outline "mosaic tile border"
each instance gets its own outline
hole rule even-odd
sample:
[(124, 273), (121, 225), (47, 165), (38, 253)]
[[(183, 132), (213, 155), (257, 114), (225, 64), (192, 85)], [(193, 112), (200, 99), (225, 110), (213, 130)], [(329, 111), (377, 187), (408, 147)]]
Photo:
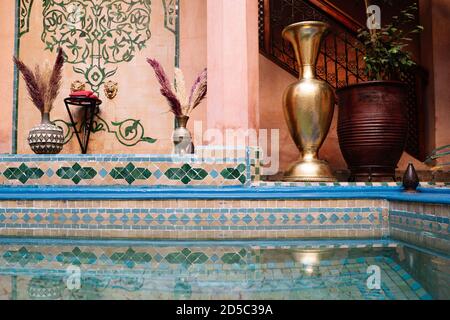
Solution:
[(322, 201), (302, 201), (290, 200), (282, 201), (196, 200), (163, 200), (157, 201), (0, 201), (0, 236), (23, 234), (34, 236), (52, 236), (116, 238), (175, 239), (221, 239), (294, 238), (363, 238), (380, 239), (388, 235), (388, 215), (387, 202), (382, 200)]
[(389, 202), (389, 217), (390, 233), (393, 238), (433, 250), (447, 254), (450, 252), (450, 205), (429, 204), (417, 203)]
[(14, 236), (95, 238), (199, 240), (214, 239), (308, 239), (315, 238), (326, 239), (355, 238), (382, 239), (388, 237), (447, 254), (450, 250), (450, 205), (445, 205), (378, 200), (141, 200), (115, 200), (47, 201), (43, 200), (17, 201), (0, 201), (0, 237)]
[[(0, 259), (7, 268), (37, 266), (41, 264), (51, 264), (54, 269), (64, 269), (65, 265), (87, 266), (93, 269), (98, 269), (104, 266), (134, 269), (156, 263), (162, 263), (161, 269), (169, 267), (175, 268), (179, 265), (190, 267), (195, 264), (209, 264), (213, 265), (222, 264), (223, 269), (227, 269), (225, 265), (240, 264), (252, 264), (256, 262), (255, 255), (261, 250), (284, 249), (307, 249), (311, 247), (302, 244), (287, 246), (223, 246), (215, 243), (210, 247), (199, 246), (163, 245), (155, 244), (147, 247), (130, 245), (126, 246), (110, 246), (104, 243), (101, 247), (76, 243), (55, 246), (50, 244), (41, 244), (27, 245), (16, 243), (6, 245), (0, 242)], [(348, 245), (333, 245), (334, 249), (387, 248), (397, 248), (400, 244), (390, 241), (375, 241), (371, 244), (367, 243)], [(288, 263), (282, 262), (269, 263), (266, 267), (270, 269), (287, 267), (304, 266), (303, 262), (293, 261)], [(315, 265), (328, 266), (335, 264), (350, 264), (356, 262), (356, 259), (339, 259), (332, 262), (321, 260)], [(317, 244), (316, 248), (329, 248), (331, 247)]]
[(0, 185), (43, 186), (53, 185), (70, 186), (128, 186), (132, 185), (141, 186), (248, 186), (256, 163), (251, 152), (251, 148), (229, 149), (222, 147), (199, 147), (195, 156), (148, 155), (59, 155), (55, 156), (21, 155), (0, 155)]

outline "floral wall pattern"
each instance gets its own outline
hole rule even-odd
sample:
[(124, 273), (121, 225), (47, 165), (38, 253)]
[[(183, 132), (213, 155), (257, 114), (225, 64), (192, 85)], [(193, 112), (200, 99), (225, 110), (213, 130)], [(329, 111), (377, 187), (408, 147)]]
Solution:
[[(66, 62), (63, 88), (52, 116), (52, 120), (64, 129), (66, 139), (63, 153), (78, 153), (79, 149), (74, 132), (83, 128), (84, 124), (82, 117), (76, 117), (75, 127), (71, 124), (63, 102), (68, 95), (71, 82), (78, 80), (87, 83), (87, 88), (93, 91), (102, 99), (103, 103), (91, 129), (90, 153), (170, 153), (171, 144), (163, 141), (169, 141), (173, 124), (172, 116), (166, 113), (165, 106), (158, 90), (153, 88), (154, 74), (146, 71), (145, 57), (157, 57), (170, 70), (178, 60), (178, 0), (18, 0), (18, 56), (30, 65), (51, 61), (58, 47), (62, 47), (66, 55)], [(17, 111), (17, 153), (30, 153), (26, 140), (28, 130), (39, 122), (38, 117), (28, 99), (21, 78), (15, 88), (18, 95), (16, 105)], [(107, 99), (103, 93), (103, 86), (109, 79), (119, 83), (119, 95), (113, 100)]]
[(101, 85), (109, 78), (115, 75), (119, 64), (132, 61), (135, 56), (135, 52), (144, 48), (151, 37), (150, 24), (151, 0), (44, 0), (43, 27), (42, 40), (46, 46), (46, 50), (54, 51), (59, 47), (63, 48), (67, 55), (66, 63), (74, 65), (73, 70), (83, 76), (94, 92), (98, 93)]

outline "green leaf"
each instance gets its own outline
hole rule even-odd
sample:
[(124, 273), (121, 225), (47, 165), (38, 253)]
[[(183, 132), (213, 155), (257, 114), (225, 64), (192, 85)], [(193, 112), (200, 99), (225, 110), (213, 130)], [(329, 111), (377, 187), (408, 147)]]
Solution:
[(157, 142), (157, 139), (155, 139), (148, 137), (144, 137), (139, 141), (146, 142), (152, 144)]
[(131, 133), (135, 131), (140, 123), (140, 120), (135, 120), (133, 124), (129, 126), (125, 129), (125, 137), (128, 137)]

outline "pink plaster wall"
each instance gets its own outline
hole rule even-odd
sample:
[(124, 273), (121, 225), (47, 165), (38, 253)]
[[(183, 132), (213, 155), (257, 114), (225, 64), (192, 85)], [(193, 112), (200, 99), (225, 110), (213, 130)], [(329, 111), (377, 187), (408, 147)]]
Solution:
[[(135, 51), (135, 57), (129, 62), (123, 62), (113, 65), (108, 65), (108, 71), (117, 67), (117, 73), (107, 80), (118, 82), (119, 90), (117, 96), (112, 100), (107, 99), (101, 86), (99, 95), (103, 102), (100, 115), (106, 122), (110, 131), (118, 131), (119, 127), (112, 124), (130, 119), (139, 120), (145, 131), (145, 136), (157, 139), (156, 143), (152, 144), (144, 142), (140, 142), (133, 146), (126, 146), (118, 141), (114, 132), (108, 133), (105, 125), (103, 130), (91, 135), (88, 153), (107, 154), (166, 154), (171, 152), (172, 148), (171, 138), (174, 120), (167, 103), (160, 93), (160, 88), (153, 71), (145, 60), (149, 57), (156, 58), (164, 67), (170, 79), (174, 77), (175, 35), (171, 31), (164, 27), (165, 19), (162, 2), (152, 2), (150, 21), (151, 38), (146, 42), (145, 48)], [(41, 39), (43, 30), (42, 23), (43, 1), (34, 1), (30, 19), (30, 31), (20, 38), (20, 58), (26, 63), (32, 66), (38, 63), (53, 63), (56, 54), (44, 49), (45, 45)], [(20, 79), (19, 89), (18, 128), (18, 153), (32, 153), (27, 142), (28, 133), (31, 128), (40, 122), (40, 114), (32, 104), (28, 96), (23, 79)], [(84, 77), (74, 71), (74, 65), (65, 64), (62, 87), (54, 105), (51, 115), (52, 120), (59, 120), (70, 121), (64, 105), (64, 99), (69, 95), (71, 83), (75, 80), (86, 81)], [(74, 135), (72, 140), (64, 146), (62, 153), (80, 153), (80, 148)], [(81, 119), (81, 110), (76, 107), (71, 110), (78, 110), (76, 120)], [(4, 60), (11, 66), (10, 58)], [(79, 67), (87, 65), (83, 63), (75, 66)], [(80, 45), (84, 45), (83, 40), (79, 39)], [(10, 19), (15, 15), (7, 15)], [(134, 134), (129, 132), (129, 138)], [(124, 135), (125, 128), (121, 127)], [(103, 61), (101, 66), (106, 67)], [(90, 57), (85, 61), (89, 62)]]
[[(207, 21), (206, 17), (207, 5), (207, 0), (180, 0), (180, 66), (184, 73), (186, 78), (186, 82), (188, 87), (192, 85), (200, 71), (207, 67)], [(206, 100), (194, 110), (191, 115), (188, 127), (194, 135), (194, 142), (197, 146), (203, 143), (203, 132), (207, 129), (206, 125), (207, 117), (207, 100)], [(194, 124), (196, 121), (201, 123), (202, 130), (194, 130)]]
[(207, 0), (207, 6), (208, 72), (209, 70), (208, 87), (209, 95), (207, 117), (208, 127), (221, 130), (228, 129), (258, 128), (259, 102), (259, 83), (258, 70), (259, 66), (258, 23), (258, 2), (253, 0)]
[(15, 23), (14, 19), (15, 15), (15, 1), (0, 1), (0, 46), (1, 50), (0, 55), (0, 86), (1, 110), (0, 141), (0, 153), (10, 153), (12, 145), (12, 121), (13, 99), (13, 90), (14, 70), (12, 61), (12, 57), (14, 53), (14, 41)]

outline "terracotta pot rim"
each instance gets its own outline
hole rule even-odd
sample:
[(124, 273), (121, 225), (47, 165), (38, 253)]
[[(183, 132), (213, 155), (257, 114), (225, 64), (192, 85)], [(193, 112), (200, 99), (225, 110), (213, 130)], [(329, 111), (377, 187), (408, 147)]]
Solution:
[(336, 89), (336, 93), (339, 93), (343, 91), (359, 87), (374, 86), (393, 86), (406, 87), (406, 85), (404, 82), (392, 80), (377, 80), (373, 81), (367, 81), (349, 85), (346, 86), (338, 89)]

